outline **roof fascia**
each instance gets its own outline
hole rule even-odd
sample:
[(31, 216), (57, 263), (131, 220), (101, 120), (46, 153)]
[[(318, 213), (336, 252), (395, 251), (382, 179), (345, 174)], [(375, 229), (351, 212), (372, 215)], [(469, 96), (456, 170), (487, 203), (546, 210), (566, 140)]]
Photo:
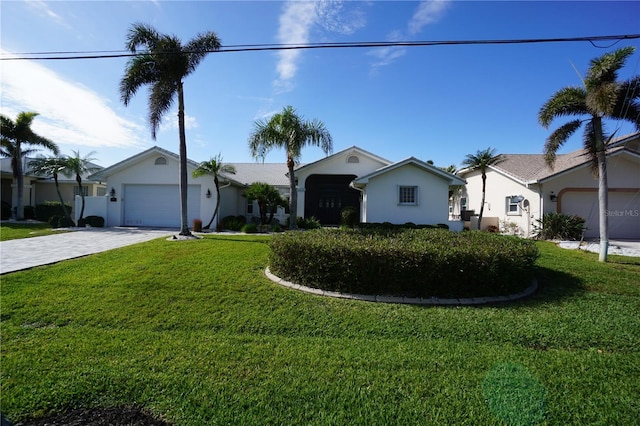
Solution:
[(410, 157), (400, 161), (381, 168), (373, 172), (354, 180), (354, 184), (366, 184), (372, 178), (399, 168), (408, 164), (412, 164), (422, 169), (443, 179), (448, 180), (450, 185), (466, 185), (466, 180), (457, 176), (439, 169), (414, 157)]
[(356, 151), (363, 155), (367, 156), (377, 161), (388, 165), (392, 163), (389, 160), (385, 159), (365, 150), (354, 145), (350, 147), (336, 153), (329, 155), (314, 162), (306, 164), (294, 170), (294, 173), (310, 168), (314, 167), (321, 163), (325, 162), (331, 159), (344, 154), (350, 151)]

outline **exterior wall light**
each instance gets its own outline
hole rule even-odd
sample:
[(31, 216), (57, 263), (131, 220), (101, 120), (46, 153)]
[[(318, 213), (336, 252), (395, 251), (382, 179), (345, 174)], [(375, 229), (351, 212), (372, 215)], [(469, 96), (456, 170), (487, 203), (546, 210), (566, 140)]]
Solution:
[(206, 196), (207, 198), (211, 198), (212, 193), (211, 193), (210, 189), (207, 189)]

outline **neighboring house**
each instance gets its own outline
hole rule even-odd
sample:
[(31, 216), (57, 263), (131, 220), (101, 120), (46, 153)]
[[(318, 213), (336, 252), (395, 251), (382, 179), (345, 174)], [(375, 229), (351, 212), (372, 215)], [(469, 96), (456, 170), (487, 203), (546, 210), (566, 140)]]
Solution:
[[(300, 166), (295, 170), (298, 195), (298, 216), (309, 218), (314, 215), (323, 225), (339, 225), (341, 209), (351, 206), (357, 209), (362, 221), (399, 223), (434, 224), (448, 222), (447, 200), (450, 185), (463, 185), (466, 181), (412, 157), (394, 164), (355, 146), (312, 163)], [(108, 196), (88, 202), (85, 215), (96, 214), (105, 217), (107, 226), (150, 226), (179, 227), (178, 155), (158, 147), (154, 147), (100, 171), (89, 178), (107, 182)], [(237, 174), (221, 175), (221, 202), (218, 218), (230, 215), (243, 215), (249, 220), (259, 217), (257, 205), (246, 200), (243, 191), (253, 182), (265, 182), (274, 186), (286, 197), (289, 193), (289, 183), (286, 164), (232, 163)], [(196, 218), (204, 220), (211, 215), (215, 207), (215, 189), (212, 178), (208, 176), (193, 178), (190, 174), (199, 164), (188, 160), (189, 174), (188, 212), (190, 224)], [(274, 217), (283, 224), (289, 212), (279, 207)], [(461, 222), (450, 223), (452, 229), (461, 229)]]
[[(35, 159), (28, 157), (23, 158), (24, 182), (24, 206), (34, 206), (50, 201), (59, 202), (59, 198), (56, 191), (54, 181), (52, 176), (40, 176), (34, 174), (28, 163)], [(14, 191), (14, 184), (13, 175), (10, 158), (1, 158), (0, 162), (1, 184), (1, 200), (13, 206), (17, 205), (17, 191)], [(74, 200), (76, 195), (80, 195), (78, 186), (74, 175), (68, 177), (63, 174), (58, 174), (58, 180), (60, 191), (65, 202), (74, 205)], [(83, 183), (83, 191), (85, 196), (103, 196), (106, 192), (106, 186), (100, 181), (88, 180), (89, 175), (82, 175)], [(91, 163), (90, 167), (101, 167)]]
[[(580, 216), (586, 220), (585, 238), (595, 238), (599, 237), (598, 220), (598, 181), (592, 172), (591, 165), (584, 150), (577, 150), (566, 154), (558, 155), (553, 170), (547, 166), (543, 154), (503, 154), (505, 161), (495, 166), (491, 166), (487, 172), (487, 184), (483, 226), (498, 222), (502, 231), (527, 236), (533, 235), (538, 220), (546, 213), (557, 212)], [(613, 142), (607, 153), (609, 200), (608, 212), (610, 239), (640, 239), (640, 132), (620, 138)], [(479, 213), (481, 197), (481, 176), (479, 171), (466, 169), (457, 173), (467, 181), (466, 188), (451, 209), (453, 215), (465, 214), (465, 209)]]

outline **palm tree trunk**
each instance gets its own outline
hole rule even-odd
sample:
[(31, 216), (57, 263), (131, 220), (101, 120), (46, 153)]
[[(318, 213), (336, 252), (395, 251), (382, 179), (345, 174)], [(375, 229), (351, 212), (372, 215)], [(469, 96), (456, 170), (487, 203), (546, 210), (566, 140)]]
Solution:
[(56, 191), (60, 201), (65, 217), (75, 226), (75, 222), (73, 220), (70, 215), (70, 213), (65, 204), (61, 193), (59, 188), (58, 175), (57, 173), (53, 173), (53, 175)]
[(183, 86), (181, 80), (178, 84), (178, 106), (179, 136), (180, 141), (179, 150), (179, 186), (180, 198), (181, 220), (181, 229), (178, 235), (187, 236), (192, 235), (188, 228), (187, 195), (188, 186), (187, 165), (186, 134), (185, 133), (184, 106)]
[(599, 216), (599, 227), (600, 241), (599, 262), (606, 262), (607, 260), (609, 241), (608, 216), (608, 192), (607, 171), (606, 156), (605, 152), (598, 152), (598, 180), (599, 178), (598, 186)]
[(481, 231), (481, 223), (483, 215), (484, 207), (485, 203), (486, 185), (486, 175), (483, 171), (482, 176), (482, 197), (481, 204), (478, 221), (477, 229)]
[(216, 206), (214, 210), (213, 216), (209, 222), (203, 229), (210, 229), (211, 226), (214, 220), (217, 215), (219, 209), (220, 197), (219, 181), (217, 177), (218, 176), (214, 176), (214, 183), (216, 191)]
[(82, 200), (80, 214), (78, 220), (79, 225), (83, 219), (84, 212), (85, 206), (85, 201), (84, 192), (82, 186), (82, 179), (80, 175), (76, 175), (76, 180), (78, 184), (79, 192), (80, 197), (81, 195), (81, 202)]
[(293, 158), (289, 156), (287, 160), (287, 164), (289, 172), (290, 196), (290, 202), (289, 229), (297, 229), (297, 190), (295, 182), (294, 169), (294, 163)]
[[(21, 153), (19, 152), (16, 161), (16, 166), (15, 175), (17, 187), (16, 210), (16, 220), (20, 221), (24, 220), (24, 204), (23, 200), (24, 192), (24, 179), (23, 162)], [(18, 151), (22, 150), (18, 147)]]

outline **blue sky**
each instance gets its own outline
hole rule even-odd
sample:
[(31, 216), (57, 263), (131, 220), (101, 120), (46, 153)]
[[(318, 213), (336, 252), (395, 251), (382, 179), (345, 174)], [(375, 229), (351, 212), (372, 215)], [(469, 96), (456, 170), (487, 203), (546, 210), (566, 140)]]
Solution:
[[(590, 60), (616, 48), (630, 45), (640, 47), (640, 39), (615, 43), (568, 43), (300, 50), (296, 51), (227, 53), (211, 53), (185, 81), (188, 157), (199, 162), (221, 153), (225, 162), (252, 162), (246, 142), (256, 119), (265, 119), (290, 104), (305, 118), (323, 120), (333, 137), (335, 152), (355, 145), (395, 162), (412, 155), (440, 166), (459, 165), (466, 154), (494, 146), (499, 153), (541, 153), (548, 132), (537, 123), (537, 110), (557, 89), (581, 84), (578, 72), (585, 74)], [(0, 2), (2, 59), (11, 53), (98, 51), (123, 51), (127, 31), (133, 22), (145, 22), (163, 33), (174, 34), (186, 42), (200, 32), (214, 30), (225, 46), (245, 44), (345, 42), (368, 41), (557, 38), (640, 33), (640, 1), (495, 1), (326, 1), (322, 2), (240, 1), (5, 1)], [(24, 109), (39, 112), (32, 128), (58, 143), (64, 155), (78, 149), (83, 156), (94, 150), (98, 163), (106, 167), (154, 145), (178, 152), (176, 111), (166, 115), (156, 141), (152, 140), (147, 122), (147, 89), (140, 90), (127, 108), (120, 102), (118, 86), (128, 60), (124, 58), (47, 61), (0, 61), (1, 112), (13, 118)], [(639, 74), (640, 52), (636, 52), (619, 75), (623, 79)], [(303, 150), (302, 163), (316, 161), (324, 155), (316, 148)], [(266, 162), (284, 162), (284, 152), (276, 149), (266, 157)], [(581, 139), (579, 135), (570, 140), (563, 152), (579, 148)], [(621, 125), (618, 134), (632, 133), (632, 125)]]

